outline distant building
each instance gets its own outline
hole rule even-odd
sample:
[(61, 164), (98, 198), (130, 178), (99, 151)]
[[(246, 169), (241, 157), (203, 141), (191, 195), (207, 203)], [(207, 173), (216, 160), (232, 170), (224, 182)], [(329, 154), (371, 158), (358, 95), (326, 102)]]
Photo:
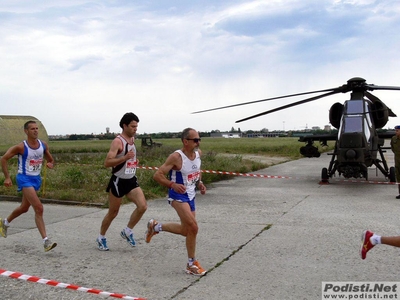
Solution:
[(241, 137), (241, 133), (224, 133), (223, 132), (222, 137), (227, 138), (239, 138)]
[(324, 127), (324, 131), (331, 131), (331, 126), (329, 125), (325, 125)]
[(223, 132), (212, 132), (211, 134), (210, 132), (210, 137), (216, 137), (233, 138), (239, 138), (243, 135), (241, 133), (237, 133)]
[(0, 115), (0, 145), (13, 145), (19, 143), (25, 139), (26, 139), (26, 135), (24, 131), (24, 125), (26, 122), (31, 120), (36, 122), (39, 128), (39, 139), (43, 140), (47, 142), (48, 140), (48, 135), (46, 130), (43, 124), (37, 118), (30, 116), (18, 116)]

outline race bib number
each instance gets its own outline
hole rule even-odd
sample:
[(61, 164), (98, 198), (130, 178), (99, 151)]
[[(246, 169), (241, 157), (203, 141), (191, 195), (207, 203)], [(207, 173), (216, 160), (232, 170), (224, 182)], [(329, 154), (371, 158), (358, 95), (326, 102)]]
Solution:
[(135, 160), (128, 160), (126, 164), (125, 173), (126, 174), (135, 174), (137, 166), (137, 161)]
[(41, 159), (31, 159), (29, 162), (28, 167), (28, 171), (31, 172), (40, 172), (42, 165), (43, 160)]
[(190, 185), (195, 185), (198, 180), (199, 182), (200, 176), (200, 171), (198, 171), (193, 173), (192, 173), (188, 175), (187, 180), (187, 184)]

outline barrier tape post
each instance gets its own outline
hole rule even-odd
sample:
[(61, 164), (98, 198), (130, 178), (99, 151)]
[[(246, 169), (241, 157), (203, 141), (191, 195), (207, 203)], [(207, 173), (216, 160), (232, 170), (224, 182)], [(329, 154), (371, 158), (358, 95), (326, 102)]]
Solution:
[(58, 282), (53, 280), (43, 279), (35, 276), (25, 275), (21, 273), (17, 272), (8, 271), (6, 270), (0, 269), (0, 275), (3, 276), (16, 279), (38, 283), (44, 284), (52, 286), (57, 287), (79, 291), (95, 294), (108, 297), (112, 297), (121, 299), (138, 300), (146, 300), (146, 298), (134, 297), (129, 296), (122, 294), (116, 293), (112, 293), (96, 289), (81, 287), (76, 285)]

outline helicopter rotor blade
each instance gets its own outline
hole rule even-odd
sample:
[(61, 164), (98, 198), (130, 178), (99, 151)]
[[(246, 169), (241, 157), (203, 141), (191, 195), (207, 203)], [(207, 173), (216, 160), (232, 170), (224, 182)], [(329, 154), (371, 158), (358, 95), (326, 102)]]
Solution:
[(379, 98), (372, 94), (366, 91), (365, 92), (365, 96), (370, 100), (371, 100), (372, 103), (378, 102), (382, 102), (381, 101)]
[(196, 114), (201, 113), (218, 110), (223, 109), (240, 106), (257, 103), (267, 101), (273, 100), (280, 99), (297, 96), (310, 94), (324, 92), (334, 91), (338, 89), (339, 88), (329, 88), (331, 89), (320, 90), (316, 91), (306, 92), (288, 95), (275, 97), (258, 100), (236, 104), (220, 107), (198, 111), (193, 112), (190, 114)]
[[(378, 102), (382, 102), (383, 103), (379, 98), (372, 94), (367, 91), (364, 92), (366, 93), (364, 93), (366, 97), (370, 100), (371, 100), (372, 103)], [(397, 117), (397, 116), (390, 108), (385, 105), (388, 111), (388, 115), (391, 117)]]
[(371, 91), (376, 90), (400, 90), (400, 87), (394, 86), (378, 86), (371, 84), (366, 84), (365, 87), (368, 88), (366, 89)]
[(343, 91), (340, 89), (336, 88), (332, 91), (324, 94), (309, 98), (296, 102), (286, 105), (267, 111), (242, 119), (236, 121), (235, 123), (239, 123), (245, 121), (258, 117), (275, 112), (288, 108), (302, 104), (316, 100), (325, 97), (336, 94)]

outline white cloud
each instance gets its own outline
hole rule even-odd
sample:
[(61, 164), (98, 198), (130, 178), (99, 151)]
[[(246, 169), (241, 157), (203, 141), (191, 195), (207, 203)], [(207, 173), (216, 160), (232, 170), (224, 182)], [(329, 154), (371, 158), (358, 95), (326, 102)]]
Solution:
[[(75, 1), (42, 1), (38, 4), (25, 1), (3, 1), (0, 5), (0, 98), (10, 100), (2, 106), (2, 114), (19, 115), (32, 115), (42, 120), (50, 134), (105, 132), (106, 127), (119, 132), (118, 121), (125, 112), (134, 111), (141, 119), (139, 132), (178, 131), (190, 125), (204, 132), (215, 129), (228, 130), (233, 126), (243, 129), (281, 129), (284, 121), (286, 129), (327, 125), (330, 104), (348, 99), (349, 95), (338, 95), (239, 124), (234, 121), (287, 103), (291, 100), (279, 100), (202, 114), (192, 115), (193, 111), (282, 95), (338, 87), (354, 76), (364, 77), (368, 82), (380, 85), (400, 85), (398, 49), (399, 45), (398, 29), (400, 4), (396, 1), (245, 1), (177, 1), (159, 2), (104, 1), (99, 3)], [(377, 95), (400, 115), (400, 105), (398, 92), (376, 91)], [(389, 125), (400, 123), (395, 118)]]

